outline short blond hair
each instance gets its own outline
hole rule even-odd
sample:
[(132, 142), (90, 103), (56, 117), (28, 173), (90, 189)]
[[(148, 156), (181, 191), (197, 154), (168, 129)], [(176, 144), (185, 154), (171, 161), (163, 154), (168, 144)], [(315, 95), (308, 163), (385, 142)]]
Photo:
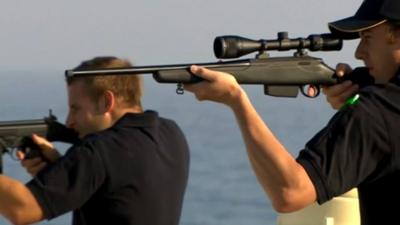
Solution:
[[(143, 94), (143, 88), (141, 76), (136, 75), (115, 75), (99, 76), (77, 77), (69, 77), (66, 79), (68, 86), (78, 81), (83, 82), (87, 91), (88, 96), (97, 102), (99, 98), (103, 96), (104, 92), (108, 90), (112, 92), (118, 101), (122, 104), (132, 107), (141, 107), (141, 98)], [(105, 68), (113, 68), (132, 67), (132, 65), (129, 61), (110, 56), (104, 56), (100, 57), (97, 57), (83, 62), (73, 70), (87, 70)]]

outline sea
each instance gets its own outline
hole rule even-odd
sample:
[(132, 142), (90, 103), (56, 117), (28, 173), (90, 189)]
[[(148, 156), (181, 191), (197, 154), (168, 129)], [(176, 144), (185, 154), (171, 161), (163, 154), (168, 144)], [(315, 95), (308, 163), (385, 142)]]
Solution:
[[(145, 89), (143, 104), (144, 108), (158, 111), (161, 116), (175, 120), (185, 133), (191, 150), (190, 176), (185, 196), (180, 225), (274, 225), (278, 214), (274, 211), (268, 198), (257, 181), (248, 159), (242, 137), (232, 111), (224, 105), (205, 101), (198, 101), (191, 93), (187, 92), (182, 95), (176, 94), (176, 84), (159, 84), (149, 76), (144, 77)], [(49, 116), (49, 109), (60, 121), (64, 122), (68, 110), (63, 69), (34, 69), (28, 70), (6, 69), (0, 71), (0, 121), (39, 119)], [(295, 157), (313, 135), (325, 126), (334, 112), (325, 100), (322, 94), (316, 98), (307, 98), (300, 95), (296, 98), (286, 98), (266, 96), (262, 85), (245, 85), (244, 87), (255, 107), (268, 126), (291, 153)], [(24, 183), (32, 179), (21, 166), (19, 162), (12, 159), (8, 154), (4, 154), (2, 158), (4, 163), (3, 173)], [(41, 225), (66, 225), (71, 224), (71, 212), (57, 218), (47, 221), (35, 223)], [(68, 149), (69, 145), (55, 143), (56, 147), (63, 153)], [(5, 218), (1, 216), (0, 225), (10, 224)]]

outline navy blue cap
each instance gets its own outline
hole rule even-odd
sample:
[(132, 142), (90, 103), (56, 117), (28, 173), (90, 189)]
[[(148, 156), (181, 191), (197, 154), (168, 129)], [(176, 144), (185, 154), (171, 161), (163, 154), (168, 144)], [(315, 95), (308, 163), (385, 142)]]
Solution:
[(359, 32), (372, 28), (381, 24), (389, 20), (394, 21), (400, 21), (400, 0), (365, 0), (360, 7), (354, 16), (349, 17), (344, 19), (329, 23), (328, 26), (332, 33), (343, 39), (352, 39), (359, 38)]

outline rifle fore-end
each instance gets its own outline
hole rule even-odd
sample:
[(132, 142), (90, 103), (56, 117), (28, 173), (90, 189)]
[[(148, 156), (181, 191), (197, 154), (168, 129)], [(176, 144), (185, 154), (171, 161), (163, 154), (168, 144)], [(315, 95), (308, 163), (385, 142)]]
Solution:
[[(311, 84), (320, 85), (322, 84), (329, 85), (336, 83), (337, 81), (334, 77), (334, 71), (329, 67), (323, 63), (321, 59), (310, 57), (278, 57), (276, 58), (257, 59), (249, 60), (249, 65), (237, 66), (223, 65), (219, 66), (211, 65), (213, 66), (201, 65), (203, 66), (217, 71), (226, 72), (234, 76), (238, 83), (243, 84), (262, 84), (266, 85), (299, 86)], [(153, 76), (156, 81), (162, 83), (193, 83), (201, 81), (202, 79), (194, 75), (190, 71), (188, 66), (187, 68), (162, 70), (159, 70), (153, 73)]]

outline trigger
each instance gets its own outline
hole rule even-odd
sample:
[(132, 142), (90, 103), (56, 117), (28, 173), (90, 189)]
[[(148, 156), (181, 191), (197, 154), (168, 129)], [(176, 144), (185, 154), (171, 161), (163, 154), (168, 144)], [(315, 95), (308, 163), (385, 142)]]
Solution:
[(309, 98), (317, 98), (315, 97), (319, 96), (320, 92), (320, 87), (315, 85), (306, 85), (301, 88), (301, 93), (305, 96)]

